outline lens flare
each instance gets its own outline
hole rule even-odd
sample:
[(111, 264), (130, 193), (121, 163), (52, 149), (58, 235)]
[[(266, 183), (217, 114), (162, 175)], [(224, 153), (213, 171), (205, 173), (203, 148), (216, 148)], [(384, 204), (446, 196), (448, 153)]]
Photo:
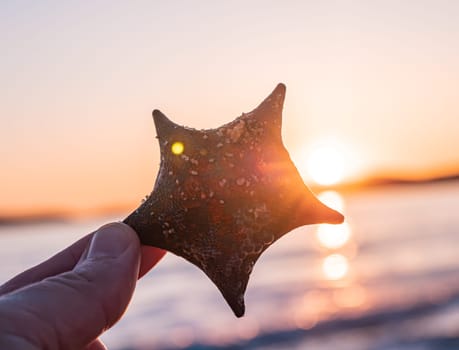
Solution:
[(173, 154), (177, 155), (181, 155), (184, 151), (184, 144), (182, 142), (176, 141), (178, 142), (174, 142), (171, 146), (171, 150)]

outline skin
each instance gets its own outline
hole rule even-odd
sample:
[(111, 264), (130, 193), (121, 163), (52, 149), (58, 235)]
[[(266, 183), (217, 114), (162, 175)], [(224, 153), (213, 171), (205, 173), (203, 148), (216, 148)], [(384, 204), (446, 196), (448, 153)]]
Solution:
[(0, 349), (22, 350), (41, 349), (83, 349), (98, 350), (107, 348), (98, 338), (103, 332), (115, 324), (122, 316), (133, 294), (137, 280), (152, 268), (164, 256), (165, 251), (157, 248), (141, 245), (135, 231), (127, 225), (120, 223), (111, 223), (86, 236), (44, 262), (18, 275), (0, 287)]

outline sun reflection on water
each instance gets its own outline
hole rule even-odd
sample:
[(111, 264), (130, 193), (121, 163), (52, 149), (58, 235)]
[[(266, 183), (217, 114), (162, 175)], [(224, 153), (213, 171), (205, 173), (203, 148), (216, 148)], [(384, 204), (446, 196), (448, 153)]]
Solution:
[[(322, 279), (327, 281), (326, 288), (329, 295), (330, 303), (335, 309), (360, 309), (366, 305), (368, 299), (366, 289), (359, 284), (358, 277), (353, 270), (352, 261), (356, 256), (358, 248), (358, 243), (352, 232), (352, 228), (347, 220), (339, 225), (319, 225), (315, 232), (320, 251), (326, 254), (321, 261), (321, 269)], [(337, 191), (324, 191), (317, 196), (324, 203), (330, 207), (341, 212), (346, 216), (346, 207), (344, 199)]]
[(324, 248), (331, 249), (336, 249), (341, 247), (348, 243), (351, 237), (351, 230), (349, 225), (346, 221), (342, 224), (338, 225), (330, 225), (324, 224), (319, 226), (316, 231), (316, 236), (319, 242)]
[(334, 290), (332, 295), (333, 301), (335, 305), (341, 308), (359, 308), (363, 307), (366, 303), (368, 299), (367, 293), (366, 289), (361, 286), (357, 285), (353, 285), (351, 286)]
[[(342, 224), (336, 225), (323, 224), (318, 226), (315, 233), (317, 239), (320, 246), (328, 250), (341, 248), (349, 242), (351, 238), (351, 228), (347, 221)], [(337, 191), (324, 191), (319, 194), (318, 197), (324, 204), (338, 211), (343, 212), (345, 211), (345, 206), (343, 197)]]
[(343, 197), (336, 191), (331, 190), (327, 190), (320, 193), (317, 196), (319, 200), (331, 208), (341, 212), (345, 210), (345, 205)]
[(348, 274), (349, 270), (349, 263), (347, 258), (343, 255), (334, 253), (335, 254), (328, 255), (322, 262), (322, 270), (324, 275), (327, 280), (339, 280), (343, 278)]
[[(316, 227), (314, 232), (317, 251), (321, 256), (316, 265), (316, 269), (318, 282), (315, 286), (300, 297), (291, 303), (292, 318), (295, 326), (301, 329), (309, 329), (330, 318), (339, 315), (357, 314), (367, 309), (371, 303), (371, 299), (367, 289), (360, 283), (358, 272), (352, 264), (358, 253), (358, 241), (352, 231), (352, 224), (347, 220), (339, 225), (331, 225), (323, 224)], [(343, 197), (337, 191), (326, 191), (319, 194), (318, 198), (326, 205), (343, 213), (346, 217), (346, 204)]]

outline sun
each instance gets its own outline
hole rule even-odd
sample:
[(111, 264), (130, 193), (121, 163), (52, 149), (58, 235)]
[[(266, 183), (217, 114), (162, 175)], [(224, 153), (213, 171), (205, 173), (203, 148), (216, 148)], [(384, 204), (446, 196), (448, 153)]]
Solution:
[(336, 144), (331, 143), (327, 144), (319, 145), (311, 149), (310, 154), (307, 160), (306, 171), (313, 181), (320, 185), (332, 185), (340, 182), (344, 179), (345, 172), (344, 155), (341, 148)]

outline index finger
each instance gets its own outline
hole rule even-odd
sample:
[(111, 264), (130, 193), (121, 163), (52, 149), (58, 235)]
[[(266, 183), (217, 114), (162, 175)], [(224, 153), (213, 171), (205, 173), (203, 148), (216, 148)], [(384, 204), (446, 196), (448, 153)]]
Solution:
[(139, 272), (139, 279), (142, 277), (160, 261), (162, 257), (166, 254), (165, 250), (151, 246), (143, 245), (141, 247), (141, 260)]

